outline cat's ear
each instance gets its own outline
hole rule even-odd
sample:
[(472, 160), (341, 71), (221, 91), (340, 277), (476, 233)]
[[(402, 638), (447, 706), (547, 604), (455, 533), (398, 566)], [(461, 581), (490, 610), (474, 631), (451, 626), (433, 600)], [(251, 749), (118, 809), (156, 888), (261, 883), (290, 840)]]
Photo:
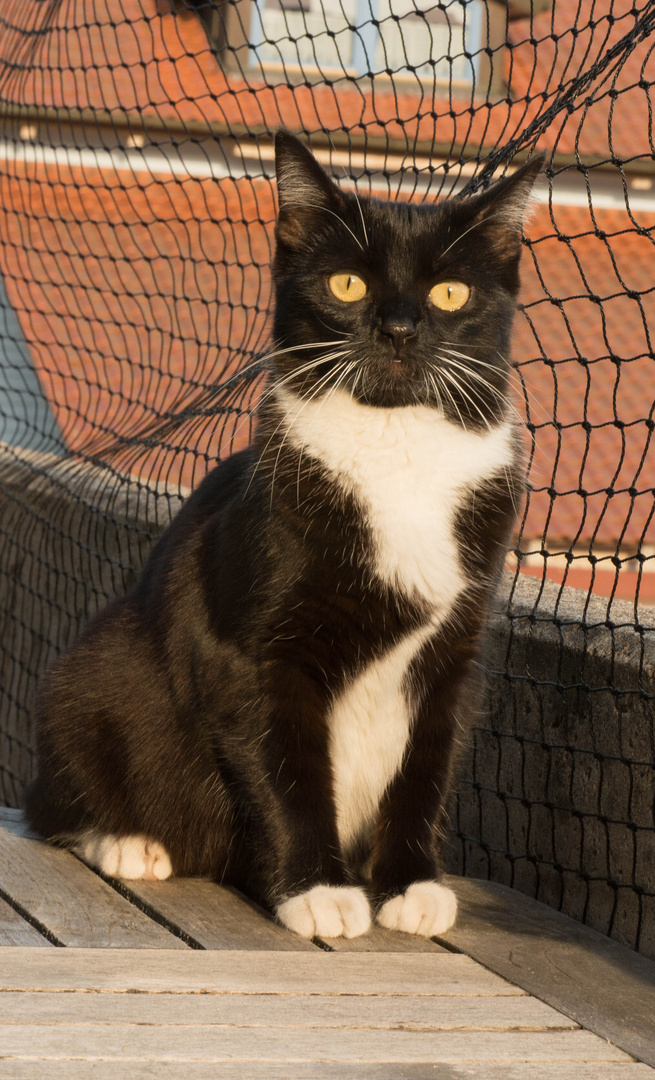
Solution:
[(275, 138), (275, 162), (277, 181), (279, 210), (276, 231), (278, 241), (294, 248), (306, 240), (313, 221), (324, 212), (338, 212), (342, 202), (341, 192), (323, 170), (309, 150), (301, 141), (289, 132), (283, 129), (277, 132)]
[(473, 225), (484, 225), (484, 233), (487, 242), (498, 257), (513, 258), (520, 254), (521, 232), (522, 226), (529, 213), (534, 183), (544, 163), (545, 154), (535, 154), (512, 174), (499, 179), (483, 192), (472, 197), (470, 201), (470, 211), (473, 216)]

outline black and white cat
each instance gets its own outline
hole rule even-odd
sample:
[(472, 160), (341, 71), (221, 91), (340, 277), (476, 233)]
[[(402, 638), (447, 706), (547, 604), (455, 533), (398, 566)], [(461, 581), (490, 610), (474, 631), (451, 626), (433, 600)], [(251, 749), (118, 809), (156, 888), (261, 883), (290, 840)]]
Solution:
[(274, 349), (253, 445), (210, 472), (156, 545), (134, 591), (101, 613), (45, 680), (38, 704), (38, 778), (27, 791), (29, 822), (49, 839), (69, 843), (105, 873), (125, 878), (203, 875), (238, 885), (267, 902), (284, 924), (305, 937), (363, 934), (374, 916), (381, 925), (427, 936), (445, 931), (456, 918), (455, 894), (439, 882), (441, 830), (456, 744), (471, 715), (481, 630), (523, 488), (521, 440), (508, 399), (510, 333), (519, 283), (520, 227), (541, 158), (534, 159), (481, 193), (432, 205), (381, 202), (340, 191), (298, 139), (282, 131), (276, 137), (279, 214), (276, 232)]

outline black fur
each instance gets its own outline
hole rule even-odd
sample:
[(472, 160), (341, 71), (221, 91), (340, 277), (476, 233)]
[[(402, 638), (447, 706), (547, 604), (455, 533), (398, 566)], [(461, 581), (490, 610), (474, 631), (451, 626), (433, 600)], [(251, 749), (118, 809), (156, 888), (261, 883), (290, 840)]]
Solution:
[[(29, 823), (47, 838), (65, 840), (87, 829), (119, 835), (141, 833), (161, 841), (171, 856), (174, 873), (206, 875), (243, 886), (272, 906), (318, 883), (356, 884), (370, 855), (370, 894), (374, 905), (439, 872), (439, 838), (458, 725), (467, 721), (472, 670), (492, 584), (500, 567), (522, 487), (519, 442), (513, 466), (483, 491), (472, 492), (456, 521), (456, 534), (469, 583), (452, 613), (411, 664), (408, 687), (416, 712), (405, 760), (383, 796), (375, 832), (351, 852), (340, 849), (333, 801), (328, 724), (330, 704), (349, 681), (427, 618), (423, 602), (377, 580), (371, 570), (370, 535), (360, 509), (315, 459), (304, 458), (285, 440), (275, 395), (265, 393), (254, 444), (210, 472), (155, 547), (135, 590), (100, 614), (46, 678), (38, 700), (38, 777), (27, 793)], [(338, 384), (371, 409), (427, 404), (468, 429), (482, 430), (503, 420), (509, 373), (509, 337), (518, 286), (520, 216), (541, 161), (534, 161), (478, 196), (423, 206), (361, 199), (337, 189), (293, 135), (277, 134), (280, 207), (275, 264), (276, 302), (270, 386), (283, 384), (302, 397), (328, 394)], [(451, 277), (469, 283), (472, 297), (460, 313), (442, 312), (426, 300), (434, 283)], [(365, 302), (346, 305), (333, 297), (325, 282), (341, 269), (361, 275), (370, 286)], [(473, 350), (485, 368), (458, 359), (457, 384), (426, 376), (444, 339), (464, 357)], [(320, 343), (348, 338), (348, 358), (320, 359), (331, 351)]]

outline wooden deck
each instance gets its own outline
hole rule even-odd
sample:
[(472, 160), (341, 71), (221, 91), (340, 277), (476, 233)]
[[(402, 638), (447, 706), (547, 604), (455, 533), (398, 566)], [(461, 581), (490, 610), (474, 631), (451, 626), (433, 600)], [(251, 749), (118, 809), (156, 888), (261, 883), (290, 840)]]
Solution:
[(438, 942), (377, 930), (359, 939), (306, 942), (284, 930), (242, 896), (206, 881), (176, 880), (160, 883), (124, 883), (102, 878), (65, 851), (52, 849), (29, 836), (17, 811), (0, 810), (0, 1076), (4, 1080), (68, 1080), (118, 1078), (220, 1080), (424, 1080), (655, 1080), (655, 964), (534, 901), (501, 886), (453, 878), (462, 910), (456, 927)]

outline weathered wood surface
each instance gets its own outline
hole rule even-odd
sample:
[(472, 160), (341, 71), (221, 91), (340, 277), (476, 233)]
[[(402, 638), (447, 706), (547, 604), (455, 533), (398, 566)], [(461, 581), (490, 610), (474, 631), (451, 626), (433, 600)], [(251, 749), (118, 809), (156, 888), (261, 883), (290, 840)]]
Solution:
[(628, 1055), (649, 1061), (655, 1034), (655, 965), (522, 895), (488, 883), (452, 880), (461, 900), (458, 924), (443, 938), (445, 945), (377, 929), (355, 941), (306, 942), (292, 935), (240, 894), (207, 881), (119, 882), (104, 879), (66, 851), (47, 846), (29, 835), (18, 811), (0, 811), (0, 987), (0, 1080), (104, 1078), (123, 1064), (141, 1078), (189, 1077), (228, 1080), (323, 1080), (404, 1080), (461, 1080), (655, 1080), (655, 1072)]
[(342, 1028), (336, 1037), (334, 1030), (322, 1028), (273, 1028), (247, 1027), (247, 1010), (240, 1025), (168, 1025), (164, 1026), (125, 1024), (0, 1025), (0, 1045), (5, 1056), (26, 1058), (38, 1053), (41, 1058), (111, 1059), (124, 1062), (162, 1058), (182, 1063), (195, 1060), (223, 1063), (235, 1060), (310, 1061), (377, 1062), (458, 1062), (464, 1059), (480, 1062), (507, 1061), (578, 1061), (602, 1063), (631, 1060), (621, 1051), (587, 1031), (475, 1032), (434, 1032), (355, 1028)]
[(279, 925), (232, 890), (221, 887), (210, 881), (193, 879), (171, 879), (163, 882), (131, 881), (121, 883), (121, 890), (127, 895), (132, 895), (186, 934), (205, 949), (229, 949), (297, 951), (317, 952), (317, 946)]
[(40, 932), (22, 918), (20, 914), (4, 900), (0, 898), (0, 946), (47, 946), (52, 945)]
[(79, 947), (132, 947), (176, 949), (186, 948), (182, 941), (145, 915), (84, 866), (69, 852), (52, 847), (28, 836), (22, 821), (14, 814), (3, 809), (0, 813), (0, 891), (22, 912), (26, 912), (40, 928), (49, 933), (50, 940), (57, 944)]
[(260, 993), (330, 995), (338, 994), (399, 995), (477, 995), (523, 996), (525, 992), (484, 968), (466, 956), (443, 952), (435, 954), (375, 954), (329, 953), (319, 950), (314, 953), (215, 951), (122, 950), (80, 949), (35, 950), (7, 947), (0, 954), (0, 990), (75, 990), (129, 992), (228, 993)]
[(443, 936), (444, 940), (575, 1020), (584, 1027), (611, 1041), (644, 1062), (655, 1067), (655, 963), (612, 940), (540, 903), (504, 886), (461, 878), (451, 878), (449, 882), (457, 893), (460, 903), (460, 914), (455, 926)]
[(386, 930), (378, 926), (373, 926), (366, 934), (352, 939), (338, 938), (324, 938), (318, 939), (331, 950), (342, 952), (421, 952), (433, 953), (446, 951), (443, 947), (430, 939), (415, 935), (406, 934), (399, 932)]
[(1, 998), (0, 1024), (64, 1024), (73, 1020), (80, 1024), (116, 1023), (155, 1024), (241, 1024), (246, 1016), (248, 1025), (255, 1027), (334, 1027), (401, 1028), (407, 1030), (508, 1030), (578, 1029), (576, 1023), (531, 996), (449, 995), (426, 996), (370, 995), (329, 995), (227, 994), (86, 992), (5, 992)]
[(182, 1068), (185, 1077), (202, 1077), (201, 1065), (220, 1069), (220, 1077), (251, 1078), (389, 1077), (460, 1076), (489, 1080), (500, 1063), (497, 1079), (511, 1077), (510, 1066), (522, 1064), (514, 1080), (536, 1080), (534, 1068), (548, 1062), (548, 1080), (556, 1076), (555, 1064), (567, 1066), (560, 1080), (581, 1080), (580, 1068), (594, 1062), (596, 1080), (614, 1063), (629, 1066), (633, 1072), (616, 1073), (616, 1080), (647, 1080), (648, 1073), (634, 1073), (629, 1055), (569, 1021), (464, 956), (446, 952), (427, 954), (236, 951), (180, 951), (5, 948), (0, 967), (0, 1075), (25, 1080), (37, 1064), (49, 1078), (57, 1078), (53, 1065), (66, 1062), (71, 1079), (95, 1075), (101, 1063), (129, 1067), (132, 1075), (159, 1078)]
[[(188, 1061), (184, 1063), (184, 1080), (304, 1080), (652, 1080), (653, 1072), (648, 1066), (628, 1062), (620, 1063), (587, 1064), (578, 1061), (565, 1063), (552, 1062), (494, 1063), (387, 1063), (317, 1062), (234, 1061), (220, 1064), (220, 1074), (215, 1063)], [(48, 1059), (46, 1068), (43, 1061), (0, 1061), (0, 1080), (65, 1080), (117, 1080), (117, 1061), (85, 1061)], [(140, 1059), (138, 1063), (138, 1080), (181, 1080), (180, 1061), (147, 1061)], [(130, 1072), (122, 1075), (136, 1076), (134, 1069), (130, 1064)]]
[[(173, 878), (167, 881), (109, 881), (91, 871), (92, 878), (104, 880), (117, 892), (192, 947), (211, 949), (276, 949), (294, 951), (314, 951), (319, 947), (286, 930), (254, 904), (234, 890), (221, 888), (213, 882), (189, 878)], [(370, 932), (352, 940), (336, 937), (320, 941), (329, 949), (351, 953), (439, 953), (444, 948), (424, 937), (397, 933), (374, 926)], [(34, 841), (20, 811), (0, 809), (0, 855), (3, 828), (14, 837)], [(100, 937), (93, 941), (94, 927), (84, 926), (84, 941), (73, 941), (62, 935), (44, 919), (40, 919), (52, 932), (56, 940), (66, 945), (83, 944), (89, 947), (106, 945), (103, 924), (99, 924)], [(78, 866), (72, 886), (92, 904), (97, 887), (91, 878), (84, 879)], [(57, 865), (66, 868), (69, 853), (55, 850)], [(42, 859), (52, 865), (52, 849), (43, 845)], [(22, 904), (23, 889), (18, 887), (13, 898), (17, 904)], [(4, 944), (30, 944), (26, 942), (7, 940)], [(158, 947), (168, 947), (158, 938)], [(80, 885), (86, 879), (86, 888)]]
[[(121, 891), (134, 896), (189, 936), (206, 949), (273, 949), (283, 951), (315, 951), (317, 946), (280, 926), (265, 912), (232, 889), (221, 887), (211, 882), (192, 879), (171, 879), (163, 882), (130, 881), (121, 883)], [(384, 930), (373, 926), (369, 933), (353, 939), (326, 938), (318, 939), (332, 951), (363, 952), (439, 952), (445, 949), (429, 939)]]

